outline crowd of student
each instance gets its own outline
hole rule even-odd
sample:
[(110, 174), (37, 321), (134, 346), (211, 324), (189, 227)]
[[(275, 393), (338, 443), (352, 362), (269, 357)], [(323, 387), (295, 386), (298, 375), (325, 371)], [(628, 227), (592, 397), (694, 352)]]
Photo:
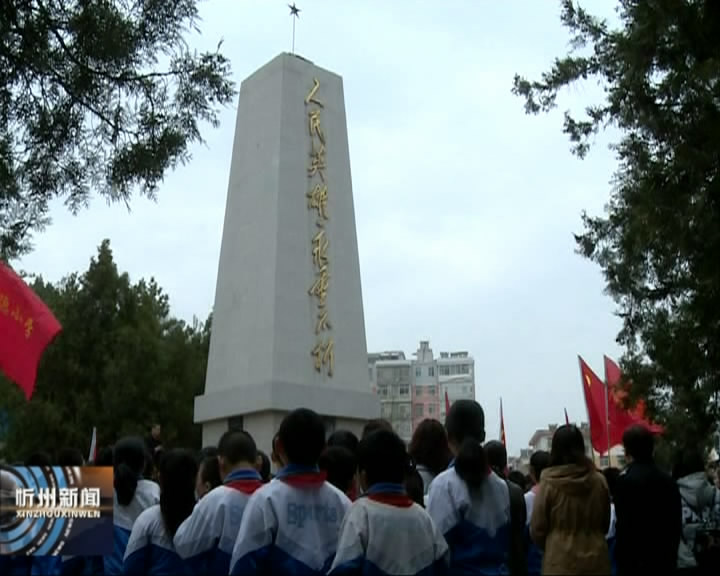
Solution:
[(185, 450), (156, 451), (154, 480), (147, 478), (147, 443), (139, 438), (124, 438), (97, 460), (115, 466), (114, 553), (107, 557), (25, 559), (0, 557), (1, 574), (119, 574), (306, 575), (445, 574), (460, 575), (720, 573), (714, 548), (705, 539), (720, 508), (718, 489), (709, 482), (700, 452), (685, 450), (672, 479), (653, 464), (653, 436), (644, 428), (629, 429), (623, 438), (629, 466), (622, 472), (610, 469), (600, 473), (586, 455), (582, 434), (576, 426), (562, 426), (554, 434), (551, 453), (537, 452), (531, 457), (529, 478), (507, 472), (507, 454), (501, 442), (485, 442), (484, 412), (478, 402), (463, 400), (453, 403), (444, 426), (431, 419), (419, 425), (408, 448), (382, 419), (367, 424), (360, 440), (348, 431), (336, 431), (327, 441), (323, 419), (309, 409), (297, 409), (284, 419), (273, 442), (272, 460), (279, 472), (271, 479), (269, 458), (258, 450), (252, 437), (242, 429), (225, 432), (217, 447), (207, 448), (197, 455)]

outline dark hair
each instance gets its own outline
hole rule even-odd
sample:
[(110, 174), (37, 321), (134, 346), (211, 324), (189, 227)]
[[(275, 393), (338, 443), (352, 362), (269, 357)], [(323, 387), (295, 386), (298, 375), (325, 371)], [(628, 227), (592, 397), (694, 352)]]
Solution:
[(337, 430), (331, 434), (327, 441), (327, 447), (334, 447), (338, 446), (346, 448), (354, 454), (357, 454), (359, 439), (353, 432), (346, 430)]
[(677, 480), (686, 476), (699, 472), (704, 472), (706, 468), (705, 460), (701, 449), (693, 447), (687, 449), (679, 450), (675, 455), (672, 473), (673, 479)]
[(196, 503), (195, 496), (195, 481), (197, 474), (197, 462), (192, 453), (186, 450), (174, 449), (163, 454), (159, 465), (160, 507), (165, 527), (171, 539), (183, 521), (191, 514)]
[(97, 451), (97, 457), (95, 458), (94, 465), (100, 467), (106, 467), (113, 466), (113, 456), (114, 450), (113, 446), (106, 446)]
[(315, 467), (325, 446), (325, 426), (321, 417), (311, 409), (299, 408), (290, 413), (283, 419), (279, 431), (279, 439), (289, 463), (301, 466)]
[(327, 473), (327, 481), (334, 486), (346, 494), (351, 489), (357, 468), (357, 460), (355, 454), (348, 449), (342, 446), (332, 446), (326, 448), (321, 455), (319, 461), (319, 467)]
[(269, 458), (266, 453), (258, 449), (257, 455), (261, 460), (261, 466), (259, 472), (263, 483), (268, 483), (271, 478), (271, 463)]
[(77, 449), (71, 448), (64, 448), (58, 452), (57, 461), (57, 466), (73, 466), (71, 467), (83, 466), (85, 462), (81, 452)]
[(498, 475), (504, 478), (506, 477), (507, 459), (507, 451), (504, 445), (500, 441), (494, 440), (486, 443), (485, 446), (485, 451), (489, 465)]
[(146, 453), (144, 441), (140, 438), (134, 437), (126, 437), (117, 442), (114, 449), (114, 487), (118, 502), (121, 506), (126, 506), (130, 504), (134, 496), (139, 477), (143, 472), (146, 462)]
[(488, 475), (488, 463), (486, 453), (481, 443), (485, 440), (485, 431), (484, 412), (480, 404), (473, 400), (461, 399), (453, 403), (446, 417), (446, 428), (449, 442), (453, 443), (458, 449), (455, 461), (455, 471), (471, 490), (479, 488), (484, 482)]
[(205, 458), (210, 457), (217, 457), (218, 453), (218, 448), (215, 446), (208, 446), (201, 449), (199, 455), (199, 461), (202, 462)]
[(393, 431), (392, 424), (388, 421), (381, 418), (368, 421), (363, 429), (362, 435), (362, 439), (364, 439), (371, 434), (379, 430), (384, 430)]
[(524, 474), (518, 470), (511, 470), (508, 475), (508, 481), (512, 482), (518, 486), (524, 491), (528, 489), (526, 478)]
[(412, 467), (405, 476), (404, 483), (405, 489), (407, 494), (414, 502), (424, 508), (424, 483), (422, 477), (416, 468)]
[(41, 467), (46, 466), (52, 466), (52, 459), (48, 453), (40, 451), (30, 455), (25, 462), (25, 466)]
[(225, 432), (222, 436), (218, 445), (218, 457), (224, 458), (231, 467), (236, 465), (241, 462), (255, 463), (257, 458), (257, 448), (254, 440), (250, 434), (243, 430), (237, 429)]
[(431, 419), (424, 419), (417, 427), (412, 437), (409, 447), (409, 453), (413, 459), (415, 464), (424, 466), (435, 476), (446, 470), (452, 458), (448, 445), (447, 434), (445, 429), (439, 421)]
[(410, 458), (406, 451), (405, 444), (395, 432), (381, 429), (369, 435), (360, 442), (358, 450), (358, 470), (366, 474), (368, 486), (380, 483), (389, 483), (402, 484), (411, 467)]
[(617, 483), (621, 473), (619, 469), (614, 467), (607, 467), (602, 472), (606, 480), (611, 498), (614, 500), (615, 498)]
[(551, 458), (550, 453), (546, 451), (536, 451), (530, 456), (529, 465), (537, 482), (539, 482), (543, 471), (550, 466)]
[(556, 466), (572, 464), (583, 465), (588, 464), (583, 436), (579, 428), (573, 425), (563, 425), (557, 429), (552, 439), (551, 448), (551, 465)]
[(223, 481), (220, 474), (219, 462), (217, 456), (207, 456), (199, 463), (201, 479), (203, 483), (208, 483), (210, 486), (210, 490), (223, 484)]
[(641, 425), (634, 425), (626, 430), (623, 435), (622, 440), (626, 455), (630, 456), (634, 461), (641, 462), (651, 462), (653, 458), (654, 446), (654, 438), (649, 429)]

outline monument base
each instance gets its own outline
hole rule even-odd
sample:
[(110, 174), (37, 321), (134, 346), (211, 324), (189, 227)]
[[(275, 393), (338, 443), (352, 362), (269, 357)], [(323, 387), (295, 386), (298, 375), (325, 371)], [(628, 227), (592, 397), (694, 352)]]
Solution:
[(203, 425), (203, 446), (216, 446), (222, 434), (232, 427), (241, 427), (252, 435), (258, 447), (269, 455), (272, 447), (272, 440), (286, 414), (299, 407), (310, 407), (324, 418), (328, 434), (339, 429), (349, 430), (360, 436), (366, 421), (380, 417), (380, 405), (378, 397), (370, 391), (363, 392), (275, 381), (253, 386), (226, 390), (195, 397), (195, 422)]

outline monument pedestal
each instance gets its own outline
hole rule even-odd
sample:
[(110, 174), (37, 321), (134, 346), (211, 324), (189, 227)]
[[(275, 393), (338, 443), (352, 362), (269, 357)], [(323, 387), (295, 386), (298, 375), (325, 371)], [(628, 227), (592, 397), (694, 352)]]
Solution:
[(213, 445), (229, 427), (240, 426), (252, 434), (260, 448), (267, 451), (285, 413), (299, 407), (311, 408), (325, 417), (328, 430), (344, 428), (358, 432), (368, 419), (380, 417), (380, 401), (369, 389), (365, 332), (342, 78), (295, 55), (282, 54), (247, 78), (241, 85), (217, 284), (205, 393), (195, 399), (195, 422), (203, 423), (203, 445)]

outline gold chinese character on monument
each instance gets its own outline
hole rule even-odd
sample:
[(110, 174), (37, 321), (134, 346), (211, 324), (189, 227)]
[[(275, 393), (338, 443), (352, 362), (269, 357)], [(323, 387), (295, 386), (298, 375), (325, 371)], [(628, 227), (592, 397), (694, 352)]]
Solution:
[(327, 210), (328, 196), (328, 188), (326, 184), (317, 183), (310, 192), (307, 193), (308, 203), (308, 208), (316, 210), (319, 218), (323, 220), (328, 220)]
[(315, 333), (319, 334), (324, 331), (327, 331), (331, 329), (331, 325), (329, 321), (329, 312), (326, 310), (321, 310), (318, 312), (317, 319), (315, 329)]
[(325, 138), (324, 133), (322, 129), (320, 115), (320, 110), (314, 110), (308, 113), (309, 123), (309, 132), (312, 137), (317, 136), (317, 137), (323, 145), (325, 142)]
[(316, 95), (320, 87), (320, 84), (317, 78), (313, 78), (313, 86), (308, 94), (305, 99), (305, 105), (309, 105), (311, 103), (315, 104), (321, 107), (325, 107), (321, 101), (317, 100)]
[(313, 145), (310, 156), (311, 163), (308, 169), (308, 177), (311, 178), (315, 175), (318, 174), (323, 182), (325, 182), (325, 178), (324, 171), (326, 167), (325, 158), (325, 147), (322, 143), (317, 148)]
[(13, 309), (11, 315), (12, 318), (18, 322), (22, 323), (22, 315), (20, 309), (20, 307), (16, 305)]
[(29, 339), (32, 334), (33, 330), (33, 319), (31, 318), (27, 318), (24, 324), (25, 331), (25, 335), (26, 339)]
[(313, 247), (312, 252), (314, 265), (319, 269), (322, 269), (327, 266), (328, 257), (327, 252), (329, 245), (329, 241), (325, 233), (325, 230), (321, 229), (312, 239), (312, 243)]
[(324, 367), (327, 367), (327, 375), (332, 378), (334, 370), (334, 343), (333, 339), (330, 339), (326, 342), (318, 341), (311, 353), (314, 359), (315, 371), (322, 372)]
[(329, 274), (327, 264), (316, 274), (316, 279), (309, 291), (310, 295), (318, 299), (318, 305), (321, 309), (325, 307), (328, 293), (329, 283)]

